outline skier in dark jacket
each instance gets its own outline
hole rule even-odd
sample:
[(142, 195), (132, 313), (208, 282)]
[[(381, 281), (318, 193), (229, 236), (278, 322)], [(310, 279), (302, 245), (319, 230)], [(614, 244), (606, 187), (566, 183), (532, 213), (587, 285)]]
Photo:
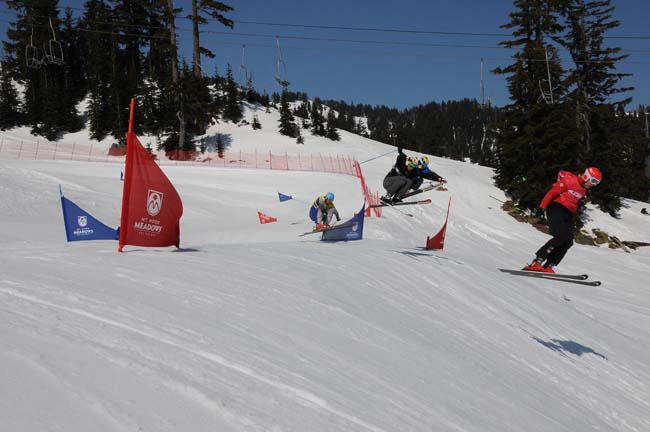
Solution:
[(602, 174), (596, 167), (588, 167), (582, 175), (578, 175), (565, 171), (560, 171), (556, 182), (541, 201), (539, 208), (544, 211), (549, 224), (550, 232), (553, 237), (536, 252), (536, 257), (529, 265), (525, 266), (523, 270), (554, 273), (553, 267), (559, 264), (573, 243), (574, 220), (580, 199), (586, 195), (587, 190), (599, 184), (602, 179)]
[(391, 169), (385, 177), (383, 181), (383, 186), (386, 190), (386, 194), (380, 199), (383, 201), (389, 203), (401, 202), (401, 199), (406, 192), (411, 188), (416, 177), (413, 166), (408, 164), (407, 157), (400, 146), (398, 149), (398, 154), (395, 165)]
[(429, 164), (429, 160), (428, 156), (424, 156), (416, 162), (417, 170), (417, 174), (420, 178), (428, 180), (442, 183), (446, 183), (446, 180), (441, 176), (430, 169)]

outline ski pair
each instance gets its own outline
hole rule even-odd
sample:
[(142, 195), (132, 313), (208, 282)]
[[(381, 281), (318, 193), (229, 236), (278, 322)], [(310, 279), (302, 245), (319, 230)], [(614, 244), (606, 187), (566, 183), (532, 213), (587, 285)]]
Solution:
[(316, 230), (315, 230), (298, 235), (300, 236), (304, 236), (312, 234), (321, 233), (327, 231), (340, 229), (352, 227), (352, 223), (343, 223), (345, 224), (335, 225), (331, 226), (327, 228)]
[(568, 274), (563, 274), (539, 272), (533, 271), (505, 269), (499, 269), (499, 270), (513, 275), (554, 280), (583, 285), (592, 286), (600, 286), (602, 281), (587, 281), (589, 275), (585, 274), (576, 275)]
[(408, 192), (401, 198), (406, 198), (425, 192), (432, 190), (442, 185), (444, 183), (440, 182), (436, 182), (438, 183), (430, 183), (425, 186), (410, 192)]
[(382, 201), (380, 204), (375, 204), (368, 206), (371, 208), (383, 207), (392, 206), (392, 207), (397, 206), (411, 205), (422, 204), (429, 204), (432, 202), (431, 199), (427, 199), (423, 200), (415, 201), (402, 202), (390, 203)]

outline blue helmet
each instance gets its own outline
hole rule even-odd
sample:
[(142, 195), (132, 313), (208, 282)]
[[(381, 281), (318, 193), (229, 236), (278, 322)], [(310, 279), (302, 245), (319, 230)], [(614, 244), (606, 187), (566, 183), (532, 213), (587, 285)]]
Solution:
[(325, 196), (325, 199), (328, 201), (332, 202), (334, 199), (334, 194), (332, 192), (328, 192)]

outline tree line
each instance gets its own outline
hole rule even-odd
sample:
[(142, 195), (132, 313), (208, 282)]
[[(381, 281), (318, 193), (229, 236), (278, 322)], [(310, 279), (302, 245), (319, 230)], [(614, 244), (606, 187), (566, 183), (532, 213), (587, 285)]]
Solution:
[(614, 214), (621, 205), (620, 196), (648, 200), (650, 183), (644, 172), (649, 154), (649, 141), (644, 126), (646, 106), (630, 111), (625, 108), (631, 101), (624, 94), (632, 88), (622, 87), (621, 80), (630, 74), (620, 71), (624, 67), (620, 62), (626, 58), (620, 48), (606, 44), (606, 34), (621, 24), (614, 16), (615, 9), (610, 0), (515, 0), (509, 22), (501, 27), (511, 31), (512, 37), (500, 44), (515, 51), (510, 64), (493, 72), (506, 76), (511, 103), (504, 108), (497, 126), (496, 164), (496, 183), (513, 197), (520, 208), (534, 209), (560, 169), (581, 173), (587, 166), (596, 166), (604, 173), (604, 180), (598, 188), (593, 189), (592, 200), (603, 210)]
[[(503, 25), (513, 36), (500, 44), (515, 51), (511, 64), (493, 71), (506, 76), (511, 103), (502, 108), (468, 99), (432, 103), (401, 109), (308, 97), (306, 92), (259, 93), (250, 83), (238, 84), (229, 65), (222, 77), (218, 70), (204, 71), (202, 59), (217, 55), (201, 44), (201, 28), (213, 21), (232, 29), (235, 24), (228, 16), (233, 7), (213, 0), (191, 0), (191, 11), (175, 7), (173, 0), (86, 0), (81, 16), (75, 18), (69, 7), (60, 13), (57, 0), (5, 0), (15, 16), (3, 41), (4, 55), (0, 62), (0, 129), (29, 125), (33, 133), (55, 141), (63, 134), (87, 127), (95, 140), (113, 136), (119, 145), (125, 145), (129, 102), (134, 95), (141, 103), (135, 114), (136, 132), (160, 136), (159, 148), (168, 151), (197, 149), (197, 138), (215, 121), (243, 121), (242, 102), (277, 107), (280, 113), (279, 132), (304, 143), (304, 132), (338, 141), (340, 129), (416, 151), (495, 167), (497, 185), (511, 195), (520, 208), (534, 208), (559, 169), (578, 171), (587, 166), (599, 166), (606, 179), (592, 197), (606, 211), (614, 212), (620, 205), (620, 195), (647, 201), (650, 188), (644, 172), (649, 155), (644, 105), (632, 111), (625, 109), (630, 101), (619, 81), (627, 75), (618, 71), (617, 63), (625, 58), (619, 48), (605, 46), (605, 33), (621, 24), (613, 18), (614, 9), (609, 0), (514, 0), (509, 22)], [(178, 54), (176, 24), (180, 18), (190, 19), (192, 30), (192, 54), (190, 64)], [(254, 129), (262, 128), (256, 115), (251, 124)], [(566, 53), (569, 61), (561, 61), (561, 53)]]

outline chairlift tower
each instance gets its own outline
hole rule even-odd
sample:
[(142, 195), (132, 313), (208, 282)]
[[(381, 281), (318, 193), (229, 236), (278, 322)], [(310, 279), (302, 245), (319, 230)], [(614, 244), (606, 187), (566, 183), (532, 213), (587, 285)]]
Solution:
[(483, 57), (481, 57), (481, 106), (485, 106), (485, 89), (483, 85)]
[(247, 91), (252, 90), (253, 86), (252, 74), (253, 73), (249, 74), (246, 67), (245, 52), (246, 47), (245, 43), (242, 47), (242, 58), (241, 63), (239, 69), (239, 85)]
[(276, 74), (274, 78), (285, 91), (290, 84), (287, 78), (286, 64), (284, 62), (282, 58), (282, 52), (280, 46), (279, 36), (276, 36), (276, 42), (278, 50), (278, 57)]

